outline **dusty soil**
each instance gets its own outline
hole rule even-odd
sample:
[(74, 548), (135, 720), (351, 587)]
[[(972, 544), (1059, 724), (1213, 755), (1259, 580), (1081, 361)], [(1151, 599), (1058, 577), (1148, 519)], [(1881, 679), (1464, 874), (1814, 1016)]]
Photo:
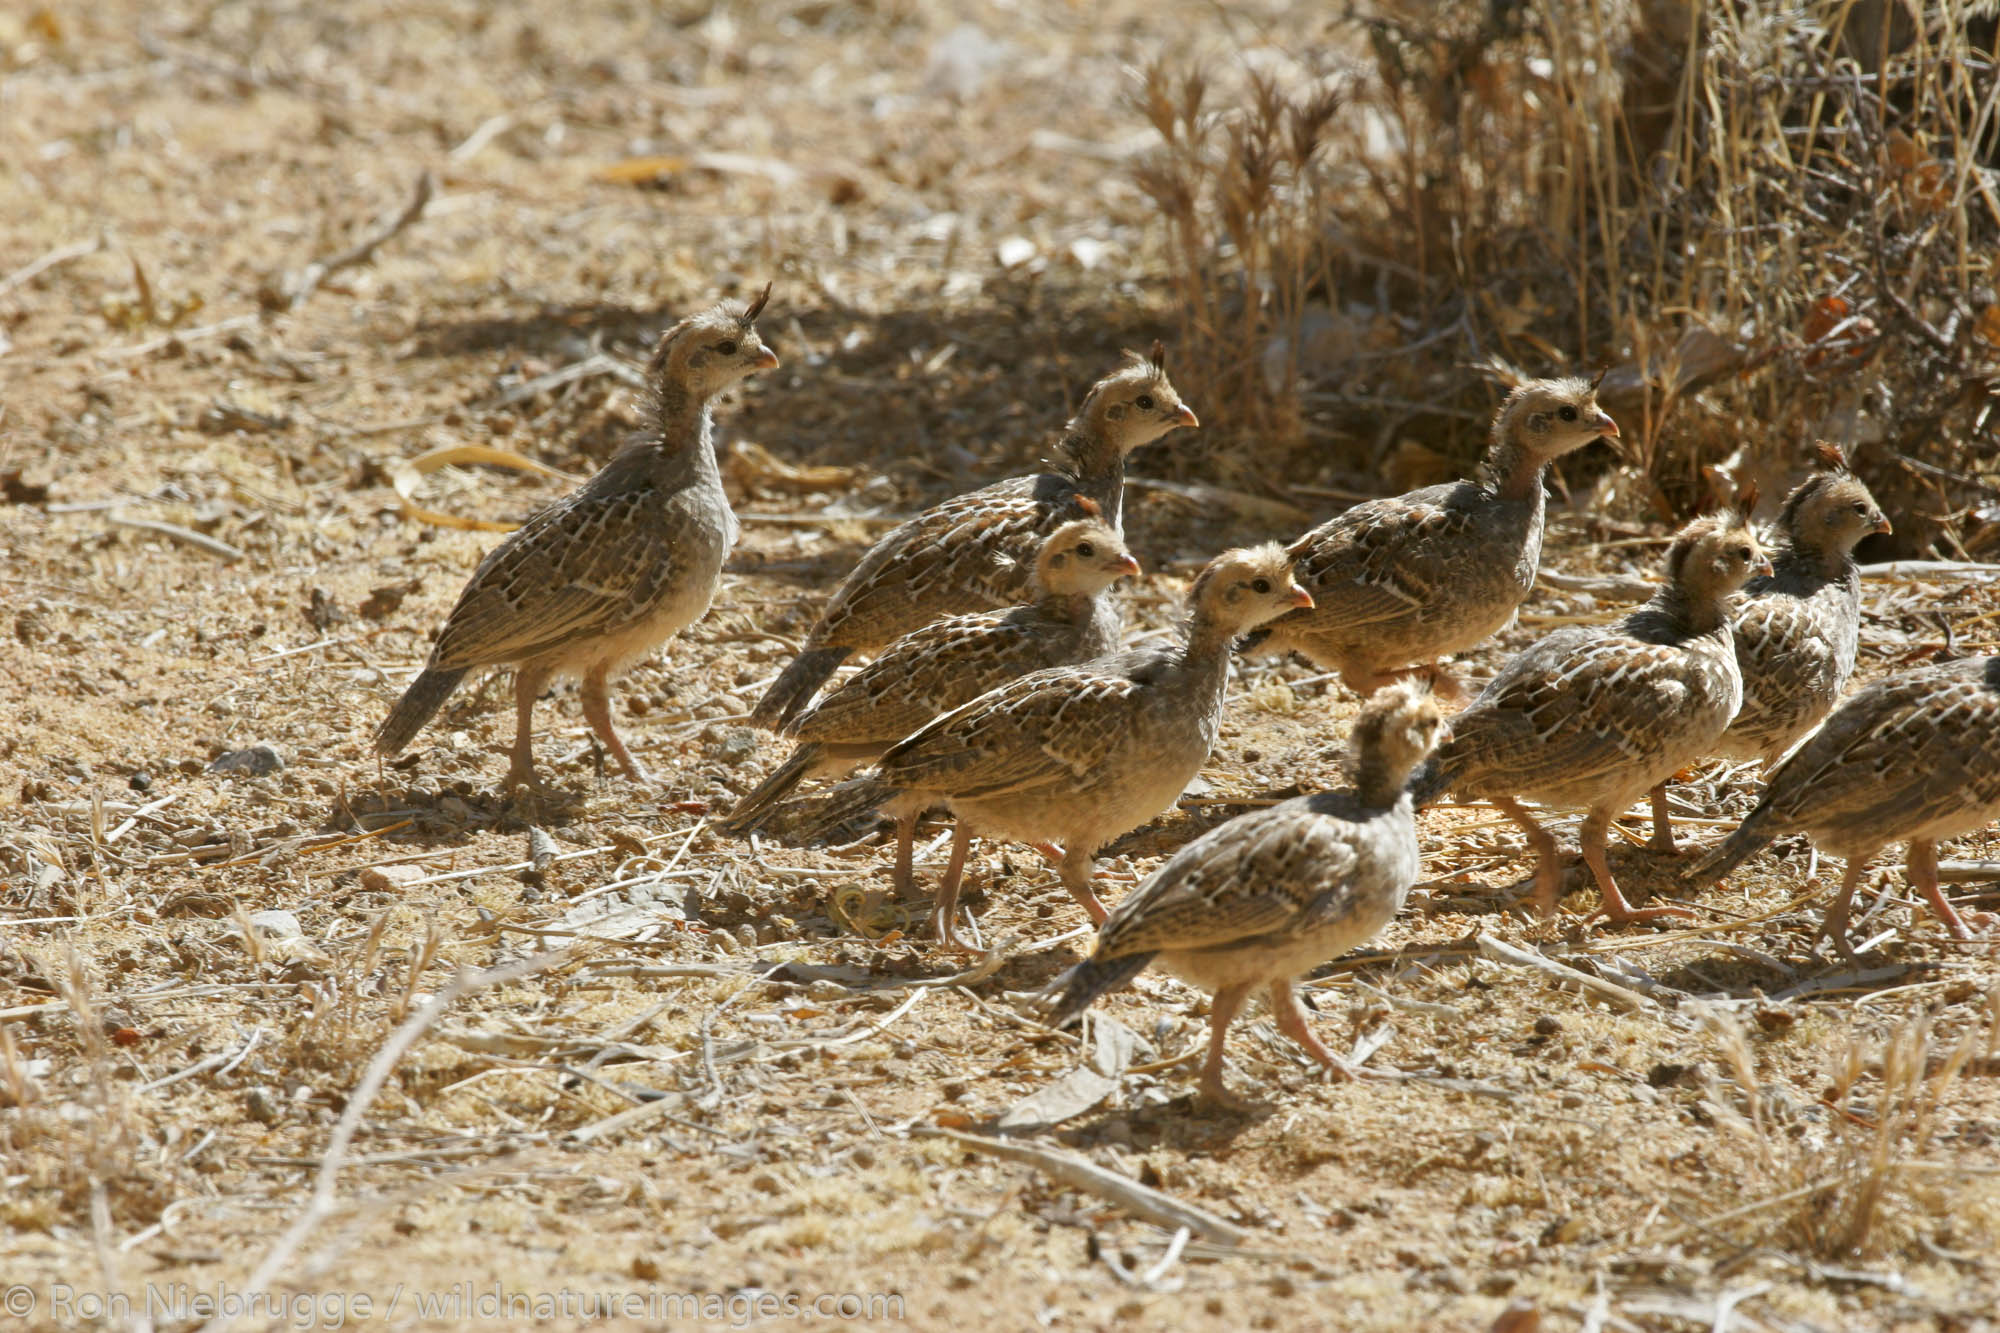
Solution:
[[(1589, 933), (1530, 925), (1509, 910), (1527, 863), (1518, 835), (1489, 809), (1426, 814), (1429, 883), (1375, 949), (1313, 982), (1321, 1028), (1393, 1078), (1330, 1084), (1258, 1014), (1234, 1031), (1232, 1081), (1273, 1105), (1257, 1117), (1196, 1110), (1187, 1063), (1206, 1033), (1201, 997), (1151, 977), (1101, 1006), (1146, 1047), (1108, 1100), (1025, 1137), (1136, 1178), (1247, 1231), (1237, 1246), (1194, 1240), (1148, 1281), (1174, 1236), (1099, 1197), (931, 1132), (976, 1129), (1078, 1066), (1079, 1039), (1040, 1027), (1029, 999), (1084, 948), (1074, 908), (1032, 854), (997, 848), (975, 865), (971, 906), (1008, 958), (964, 978), (922, 939), (864, 940), (840, 916), (851, 890), (886, 883), (885, 849), (742, 846), (703, 828), (779, 757), (741, 721), (830, 586), (889, 517), (1029, 463), (1092, 377), (1169, 326), (1147, 212), (1118, 165), (1142, 131), (1121, 100), (1124, 68), (1172, 41), (1229, 58), (1318, 28), (1277, 5), (774, 6), (229, 5), (108, 4), (0, 13), (0, 1067), (0, 1281), (23, 1328), (131, 1323), (102, 1293), (242, 1293), (266, 1253), (288, 1253), (271, 1290), (331, 1325), (526, 1325), (456, 1293), (708, 1293), (715, 1322), (751, 1322), (754, 1295), (887, 1294), (885, 1320), (922, 1327), (1487, 1329), (1518, 1301), (1550, 1328), (1995, 1329), (2000, 975), (1991, 943), (1952, 944), (1891, 875), (1858, 966), (1807, 952), (1830, 876), (1799, 844), (1703, 897), (1689, 929)], [(764, 329), (786, 364), (720, 409), (745, 535), (710, 617), (620, 684), (615, 707), (656, 788), (608, 775), (567, 687), (540, 707), (547, 802), (510, 802), (496, 789), (512, 724), (504, 678), (462, 693), (403, 760), (379, 766), (366, 740), (492, 535), (409, 519), (391, 483), (398, 463), (445, 444), (488, 444), (581, 476), (642, 420), (618, 374), (521, 389), (600, 353), (628, 360), (690, 307), (775, 281)], [(1184, 809), (1116, 845), (1102, 863), (1113, 894), (1240, 800), (1327, 780), (1354, 701), (1297, 662), (1245, 662), (1215, 764)], [(1167, 633), (1189, 570), (1225, 544), (1291, 533), (1339, 501), (1230, 506), (1140, 487), (1129, 505), (1141, 632)], [(1992, 581), (1869, 582), (1865, 675), (1945, 647), (1992, 651), (2000, 608)], [(322, 1218), (282, 1251), (369, 1063), (458, 974), (569, 947), (557, 966), (453, 1000), (365, 1105)], [(1570, 572), (1646, 574), (1660, 530), (1558, 512), (1548, 560)], [(457, 466), (420, 482), (428, 508), (506, 522), (562, 489), (559, 480)], [(1624, 1012), (1477, 954), (1481, 931), (1651, 992)], [(423, 218), (286, 310), (283, 282), (373, 232), (429, 170), (438, 190)], [(1749, 808), (1755, 773), (1710, 767), (1684, 787), (1704, 839)], [(1557, 618), (1605, 614), (1610, 600), (1547, 594), (1466, 669), (1480, 675)], [(216, 756), (265, 744), (285, 761), (268, 774), (210, 772)], [(1137, 459), (1140, 475), (1181, 475), (1174, 444)], [(1618, 863), (1642, 888), (1661, 871), (1635, 844)], [(1951, 848), (1954, 860), (2000, 855), (1992, 831)], [(553, 840), (554, 862), (531, 867), (531, 823)], [(867, 1309), (827, 1307), (818, 1324), (865, 1324)], [(672, 1322), (619, 1305), (622, 1325)]]

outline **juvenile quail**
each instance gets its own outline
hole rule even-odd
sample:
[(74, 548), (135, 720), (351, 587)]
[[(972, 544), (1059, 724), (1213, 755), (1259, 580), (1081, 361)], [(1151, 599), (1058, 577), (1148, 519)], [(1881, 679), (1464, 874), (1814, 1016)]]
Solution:
[(1524, 828), (1537, 855), (1535, 902), (1545, 916), (1555, 911), (1562, 876), (1553, 837), (1528, 814), (1517, 798), (1588, 810), (1580, 835), (1582, 854), (1604, 895), (1600, 911), (1616, 924), (1688, 912), (1676, 906), (1634, 910), (1619, 890), (1605, 856), (1609, 823), (1641, 794), (1653, 793), (1656, 844), (1664, 844), (1665, 783), (1686, 764), (1710, 752), (1739, 708), (1742, 689), (1727, 614), (1727, 600), (1752, 574), (1770, 569), (1743, 511), (1696, 518), (1678, 533), (1666, 556), (1668, 581), (1648, 603), (1613, 625), (1559, 628), (1516, 656), (1452, 723), (1452, 733), (1412, 784), (1420, 806), (1449, 790), (1463, 798), (1488, 798)]
[(1363, 696), (1416, 664), (1426, 664), (1434, 681), (1455, 692), (1456, 683), (1443, 675), (1438, 659), (1472, 647), (1508, 624), (1533, 586), (1544, 536), (1544, 476), (1551, 461), (1601, 438), (1617, 437), (1618, 427), (1595, 401), (1596, 380), (1548, 379), (1525, 382), (1511, 392), (1493, 422), (1488, 450), (1474, 478), (1359, 504), (1298, 538), (1289, 549), (1314, 605), (1282, 617), (1249, 638), (1278, 650), (1292, 650), (1341, 675), (1348, 687)]
[(1771, 550), (1773, 574), (1750, 580), (1732, 612), (1732, 628), (1744, 694), (1742, 706), (1714, 752), (1734, 759), (1761, 758), (1766, 768), (1830, 713), (1855, 667), (1859, 632), (1859, 574), (1851, 553), (1857, 543), (1870, 534), (1892, 531), (1866, 486), (1847, 469), (1845, 457), (1835, 445), (1820, 443), (1814, 451), (1820, 469), (1787, 495), (1777, 522), (1778, 537)]
[(1837, 707), (1820, 727), (1770, 773), (1760, 802), (1740, 827), (1683, 877), (1689, 885), (1706, 885), (1727, 874), (1778, 836), (1807, 832), (1822, 849), (1846, 860), (1840, 892), (1825, 913), (1820, 931), (1851, 957), (1847, 926), (1852, 896), (1869, 862), (1892, 842), (1908, 842), (1907, 876), (1954, 938), (1969, 939), (1971, 934), (1939, 888), (1936, 843), (1980, 829), (2000, 816), (2000, 654), (1909, 670), (1871, 684)]
[(953, 918), (966, 855), (973, 835), (1060, 844), (1059, 878), (1095, 922), (1107, 915), (1091, 889), (1094, 853), (1100, 846), (1169, 808), (1204, 764), (1217, 737), (1231, 645), (1237, 635), (1309, 599), (1291, 576), (1289, 559), (1278, 546), (1227, 551), (1204, 568), (1190, 592), (1191, 617), (1182, 643), (1124, 652), (1082, 664), (1039, 671), (1007, 683), (936, 719), (887, 750), (872, 772), (837, 788), (813, 828), (818, 832), (891, 802), (949, 806), (957, 820), (949, 864), (937, 895), (935, 926), (941, 941), (961, 949)]
[(399, 754), (471, 670), (502, 665), (513, 666), (517, 723), (508, 786), (534, 785), (531, 714), (536, 697), (558, 675), (579, 675), (584, 716), (629, 777), (644, 782), (647, 775), (612, 727), (607, 682), (707, 611), (738, 528), (720, 481), (712, 440), (710, 401), (746, 376), (779, 364), (753, 326), (769, 295), (769, 286), (747, 306), (728, 301), (682, 321), (662, 336), (648, 364), (653, 420), (649, 437), (622, 450), (580, 489), (540, 510), (479, 563), (437, 637), (426, 667), (400, 698), (375, 735), (380, 754)]
[(1254, 989), (1265, 986), (1279, 1026), (1315, 1058), (1338, 1072), (1347, 1067), (1312, 1033), (1293, 984), (1303, 973), (1368, 941), (1395, 916), (1419, 871), (1420, 857), (1407, 778), (1432, 750), (1446, 724), (1427, 687), (1405, 680), (1375, 693), (1357, 718), (1349, 741), (1353, 789), (1304, 796), (1235, 818), (1184, 847), (1115, 909), (1099, 928), (1095, 950), (1070, 976), (1052, 1022), (1058, 1027), (1153, 963), (1212, 994), (1209, 1047), (1199, 1083), (1203, 1099), (1227, 1106), (1242, 1106), (1223, 1086), (1223, 1057), (1226, 1029)]
[[(879, 759), (889, 747), (930, 720), (1030, 671), (1085, 661), (1116, 650), (1121, 620), (1109, 594), (1113, 582), (1140, 569), (1120, 537), (1098, 516), (1063, 524), (1044, 541), (1037, 557), (1033, 586), (1036, 601), (1010, 610), (945, 617), (896, 640), (858, 672), (832, 689), (786, 729), (801, 744), (717, 827), (738, 836), (759, 828), (804, 778), (840, 775)], [(898, 810), (897, 889), (910, 890), (913, 829), (922, 809)], [(1098, 507), (1086, 496), (1077, 503), (1089, 513)]]
[(904, 522), (877, 542), (837, 588), (798, 656), (776, 679), (752, 711), (752, 724), (777, 729), (798, 714), (837, 667), (852, 654), (872, 652), (941, 616), (1009, 607), (1024, 600), (1036, 550), (1053, 528), (1080, 515), (1073, 501), (1082, 495), (1093, 499), (1110, 528), (1122, 534), (1122, 499), (1125, 456), (1175, 428), (1199, 425), (1167, 379), (1160, 343), (1154, 343), (1149, 359), (1130, 354), (1125, 364), (1093, 386), (1062, 433), (1048, 472), (1003, 481), (953, 498)]

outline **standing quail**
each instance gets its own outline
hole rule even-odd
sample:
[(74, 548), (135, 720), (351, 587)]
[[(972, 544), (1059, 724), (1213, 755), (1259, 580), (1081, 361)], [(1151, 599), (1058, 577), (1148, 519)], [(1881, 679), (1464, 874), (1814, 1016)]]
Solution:
[(779, 364), (753, 326), (769, 295), (769, 286), (749, 306), (727, 301), (677, 324), (663, 335), (648, 364), (654, 426), (647, 438), (622, 450), (580, 489), (537, 512), (480, 562), (438, 635), (426, 667), (403, 694), (375, 735), (376, 749), (383, 755), (399, 754), (471, 670), (504, 664), (514, 667), (517, 726), (507, 785), (534, 785), (531, 714), (536, 697), (558, 675), (580, 675), (584, 716), (629, 777), (644, 782), (647, 775), (613, 729), (607, 682), (707, 611), (738, 528), (719, 479), (709, 407), (713, 398), (745, 377)]
[(1079, 495), (1093, 499), (1110, 527), (1121, 535), (1124, 459), (1133, 450), (1177, 428), (1200, 424), (1169, 383), (1157, 341), (1148, 359), (1130, 353), (1125, 364), (1093, 386), (1060, 437), (1050, 471), (1004, 481), (956, 497), (911, 518), (881, 538), (837, 588), (799, 654), (776, 679), (752, 711), (752, 724), (777, 730), (798, 714), (837, 667), (853, 653), (870, 653), (941, 616), (1009, 607), (1024, 600), (1036, 550), (1050, 530), (1080, 514), (1074, 502)]
[(1448, 691), (1457, 687), (1436, 665), (1441, 657), (1468, 649), (1507, 625), (1534, 585), (1544, 531), (1544, 477), (1550, 462), (1599, 438), (1617, 437), (1619, 428), (1597, 404), (1594, 379), (1548, 379), (1524, 382), (1510, 394), (1493, 422), (1488, 450), (1474, 478), (1359, 504), (1301, 536), (1288, 548), (1315, 605), (1280, 618), (1252, 637), (1278, 650), (1294, 650), (1325, 668), (1339, 671), (1348, 688), (1363, 696), (1414, 664), (1429, 664), (1429, 675)]
[(949, 806), (957, 820), (950, 860), (937, 896), (935, 923), (940, 940), (961, 949), (953, 915), (966, 857), (973, 835), (1060, 844), (1059, 878), (1096, 923), (1107, 915), (1090, 888), (1096, 849), (1170, 807), (1206, 762), (1218, 732), (1231, 646), (1236, 636), (1307, 600), (1282, 549), (1272, 545), (1223, 553), (1202, 570), (1190, 592), (1191, 616), (1183, 641), (1176, 645), (1123, 652), (1082, 664), (1039, 671), (1007, 683), (936, 719), (889, 749), (871, 773), (837, 788), (811, 830), (821, 831), (890, 802)]
[[(1036, 602), (1009, 610), (946, 617), (900, 638), (792, 722), (787, 731), (802, 743), (718, 828), (739, 836), (760, 827), (788, 794), (805, 778), (842, 774), (878, 760), (889, 747), (934, 718), (1028, 672), (1090, 660), (1117, 649), (1121, 620), (1108, 590), (1117, 579), (1140, 571), (1121, 538), (1100, 518), (1090, 517), (1063, 524), (1041, 544), (1033, 584)], [(920, 809), (898, 810), (897, 889), (909, 892), (913, 833)], [(1096, 511), (1095, 501), (1078, 497), (1085, 511)]]
[(1866, 486), (1849, 472), (1838, 447), (1822, 442), (1814, 451), (1821, 468), (1786, 496), (1778, 521), (1772, 575), (1750, 580), (1732, 614), (1732, 628), (1744, 695), (1741, 708), (1714, 752), (1737, 759), (1761, 758), (1767, 769), (1831, 711), (1855, 666), (1859, 631), (1859, 575), (1851, 551), (1867, 535), (1892, 531)]
[(1908, 841), (1907, 876), (1954, 938), (1970, 939), (1970, 934), (1939, 888), (1936, 843), (1973, 831), (2000, 817), (2000, 654), (1903, 671), (1862, 689), (1832, 712), (1823, 725), (1770, 773), (1760, 802), (1740, 827), (1683, 877), (1690, 885), (1712, 884), (1781, 834), (1807, 832), (1821, 848), (1846, 860), (1841, 887), (1819, 929), (1851, 956), (1847, 926), (1852, 895), (1869, 862), (1892, 842)]
[(1665, 829), (1665, 784), (1682, 766), (1710, 752), (1739, 708), (1742, 690), (1727, 614), (1727, 598), (1754, 573), (1771, 569), (1748, 523), (1747, 510), (1697, 518), (1678, 533), (1666, 556), (1668, 582), (1648, 603), (1610, 626), (1565, 626), (1518, 654), (1452, 723), (1452, 733), (1413, 784), (1420, 805), (1449, 790), (1464, 798), (1489, 798), (1523, 828), (1537, 854), (1536, 904), (1545, 916), (1555, 911), (1561, 879), (1554, 839), (1518, 802), (1518, 798), (1589, 810), (1580, 834), (1582, 852), (1603, 893), (1601, 912), (1616, 924), (1687, 911), (1676, 906), (1634, 910), (1613, 879), (1604, 850), (1609, 823), (1641, 794), (1653, 793), (1656, 845), (1671, 845)]
[(1339, 1072), (1347, 1067), (1311, 1032), (1293, 983), (1307, 971), (1364, 943), (1396, 916), (1421, 865), (1407, 777), (1432, 750), (1446, 724), (1427, 687), (1404, 680), (1375, 693), (1356, 720), (1349, 743), (1353, 790), (1313, 794), (1237, 817), (1181, 849), (1115, 909), (1100, 927), (1093, 955), (1072, 972), (1052, 1023), (1061, 1026), (1101, 995), (1125, 984), (1151, 963), (1212, 994), (1210, 1043), (1199, 1086), (1204, 1100), (1240, 1107), (1223, 1085), (1225, 1031), (1253, 989), (1264, 986), (1280, 1027), (1318, 1060)]

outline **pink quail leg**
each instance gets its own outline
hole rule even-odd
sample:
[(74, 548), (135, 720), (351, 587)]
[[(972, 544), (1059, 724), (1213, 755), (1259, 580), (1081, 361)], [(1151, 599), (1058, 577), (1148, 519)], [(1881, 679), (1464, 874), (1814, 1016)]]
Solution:
[(1614, 926), (1674, 916), (1695, 917), (1695, 911), (1681, 906), (1663, 906), (1641, 909), (1633, 908), (1617, 885), (1611, 873), (1606, 854), (1606, 837), (1613, 812), (1593, 808), (1582, 826), (1580, 840), (1584, 859), (1599, 884), (1603, 900), (1597, 914), (1603, 914)]
[(1250, 982), (1226, 987), (1216, 993), (1211, 1002), (1210, 1042), (1200, 1077), (1198, 1096), (1203, 1103), (1229, 1111), (1248, 1112), (1262, 1109), (1259, 1103), (1239, 1098), (1227, 1090), (1223, 1080), (1225, 1033), (1250, 992)]
[(631, 754), (614, 728), (611, 716), (606, 668), (600, 666), (586, 673), (582, 681), (581, 702), (585, 718), (630, 779), (643, 784), (650, 780), (644, 768)]

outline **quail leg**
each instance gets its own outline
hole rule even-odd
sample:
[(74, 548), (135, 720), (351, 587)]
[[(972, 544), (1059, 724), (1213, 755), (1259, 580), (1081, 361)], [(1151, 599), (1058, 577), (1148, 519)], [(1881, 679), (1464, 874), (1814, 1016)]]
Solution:
[(1293, 983), (1287, 980), (1272, 983), (1269, 989), (1270, 1001), (1279, 1028), (1341, 1080), (1357, 1079), (1368, 1073), (1335, 1055), (1313, 1031)]
[(1528, 812), (1519, 802), (1502, 796), (1492, 803), (1515, 821), (1525, 834), (1536, 857), (1535, 880), (1533, 902), (1538, 915), (1545, 920), (1555, 915), (1560, 901), (1563, 876), (1556, 840)]
[(1648, 844), (1651, 849), (1669, 856), (1677, 856), (1679, 852), (1674, 838), (1667, 796), (1667, 783), (1663, 782), (1651, 788), (1652, 834)]
[(1250, 984), (1244, 983), (1220, 989), (1212, 998), (1210, 1022), (1211, 1029), (1209, 1046), (1200, 1077), (1198, 1096), (1200, 1102), (1226, 1110), (1243, 1112), (1260, 1110), (1262, 1104), (1237, 1097), (1228, 1091), (1223, 1080), (1225, 1037), (1228, 1028), (1249, 994)]
[(949, 861), (937, 891), (933, 919), (933, 932), (942, 946), (955, 952), (968, 953), (977, 951), (958, 936), (956, 929), (956, 906), (972, 835), (964, 822), (955, 825)]
[(651, 781), (645, 770), (631, 754), (615, 730), (611, 717), (606, 669), (600, 666), (586, 673), (582, 681), (581, 700), (585, 718), (630, 779), (640, 784)]
[(1952, 907), (1940, 888), (1935, 840), (1912, 840), (1908, 848), (1907, 869), (1912, 885), (1918, 889), (1953, 938), (1970, 941), (1974, 936), (1958, 913)]
[(519, 787), (540, 790), (534, 767), (533, 752), (532, 710), (537, 699), (553, 675), (550, 669), (542, 665), (525, 664), (516, 668), (514, 685), (517, 720), (516, 736), (510, 755), (510, 767), (506, 785), (509, 790)]
[(1602, 903), (1595, 915), (1602, 913), (1614, 926), (1672, 916), (1693, 917), (1697, 914), (1689, 908), (1678, 906), (1663, 906), (1640, 909), (1632, 907), (1617, 885), (1611, 873), (1606, 854), (1606, 837), (1613, 812), (1599, 808), (1591, 811), (1581, 828), (1580, 839), (1583, 857), (1597, 881), (1602, 895)]
[(1089, 852), (1073, 847), (1064, 854), (1058, 869), (1059, 877), (1064, 886), (1085, 910), (1094, 924), (1100, 925), (1107, 919), (1109, 912), (1094, 894), (1092, 887), (1094, 860)]
[(1843, 957), (1851, 961), (1856, 957), (1848, 933), (1848, 927), (1852, 898), (1871, 857), (1856, 855), (1849, 858), (1845, 867), (1840, 888), (1823, 915), (1821, 923), (1809, 947), (1816, 947), (1821, 937), (1830, 939)]

